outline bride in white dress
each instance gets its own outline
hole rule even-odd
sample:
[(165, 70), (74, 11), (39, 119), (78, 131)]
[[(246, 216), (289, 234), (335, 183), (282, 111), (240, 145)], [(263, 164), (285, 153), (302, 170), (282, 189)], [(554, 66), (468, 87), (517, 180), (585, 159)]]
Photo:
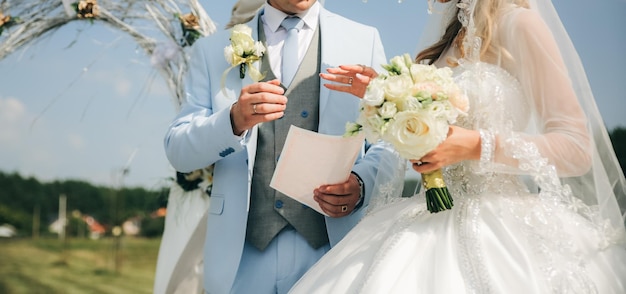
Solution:
[[(292, 289), (291, 293), (626, 293), (626, 234), (623, 215), (618, 203), (626, 196), (626, 184), (595, 103), (579, 59), (550, 1), (546, 0), (439, 0), (435, 13), (444, 23), (432, 22), (435, 26), (443, 27), (436, 43), (416, 56), (418, 61), (453, 67), (457, 81), (470, 98), (470, 113), (451, 128), (447, 139), (431, 153), (413, 162), (412, 168), (422, 173), (442, 168), (454, 205), (451, 210), (431, 214), (426, 208), (423, 192), (408, 199), (392, 198), (389, 184), (397, 180), (397, 175), (381, 175), (378, 191), (385, 205), (372, 210), (339, 244), (330, 250)], [(376, 73), (360, 66), (343, 66), (321, 76), (337, 83), (353, 77), (353, 85), (330, 84), (329, 88), (363, 96), (365, 86)]]

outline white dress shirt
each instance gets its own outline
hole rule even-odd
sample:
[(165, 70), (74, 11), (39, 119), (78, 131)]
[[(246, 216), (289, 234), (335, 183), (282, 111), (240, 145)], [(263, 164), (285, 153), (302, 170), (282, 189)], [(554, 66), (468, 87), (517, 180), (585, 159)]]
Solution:
[[(287, 33), (285, 29), (280, 26), (284, 18), (291, 15), (289, 15), (265, 3), (264, 13), (261, 17), (264, 28), (266, 39), (267, 54), (269, 55), (270, 66), (277, 79), (282, 80), (282, 73), (281, 69), (282, 63), (283, 46)], [(319, 22), (320, 3), (316, 2), (306, 11), (300, 14), (294, 15), (299, 17), (304, 21), (304, 25), (298, 34), (300, 47), (297, 54), (300, 62), (306, 53)]]

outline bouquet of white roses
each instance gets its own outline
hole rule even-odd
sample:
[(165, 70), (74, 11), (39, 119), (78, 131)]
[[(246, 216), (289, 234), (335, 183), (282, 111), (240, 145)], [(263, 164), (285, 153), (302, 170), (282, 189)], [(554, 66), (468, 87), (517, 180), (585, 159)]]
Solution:
[[(346, 135), (352, 135), (363, 131), (367, 139), (372, 142), (381, 139), (392, 144), (401, 156), (406, 159), (419, 159), (435, 148), (447, 137), (449, 125), (455, 122), (458, 116), (467, 113), (469, 106), (467, 98), (453, 80), (451, 68), (438, 68), (434, 66), (414, 63), (408, 53), (391, 59), (389, 64), (383, 66), (386, 72), (379, 75), (371, 81), (361, 102), (361, 111), (356, 123), (349, 123), (346, 127)], [(423, 184), (426, 190), (427, 207), (430, 212), (438, 212), (452, 207), (453, 201), (444, 182), (441, 169), (434, 172), (422, 175)]]

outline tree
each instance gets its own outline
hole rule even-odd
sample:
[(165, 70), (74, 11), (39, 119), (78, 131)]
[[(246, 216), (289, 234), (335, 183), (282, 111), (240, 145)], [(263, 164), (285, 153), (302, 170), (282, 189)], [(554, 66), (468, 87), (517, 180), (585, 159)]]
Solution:
[(626, 127), (618, 127), (614, 129), (609, 133), (611, 141), (622, 170), (625, 171), (626, 165)]

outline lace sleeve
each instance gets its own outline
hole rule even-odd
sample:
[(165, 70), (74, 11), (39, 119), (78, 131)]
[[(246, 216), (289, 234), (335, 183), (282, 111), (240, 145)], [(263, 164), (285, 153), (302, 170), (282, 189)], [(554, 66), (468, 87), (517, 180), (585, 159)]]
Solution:
[(511, 153), (503, 147), (503, 143), (511, 137), (519, 137), (537, 147), (540, 154), (556, 167), (557, 173), (561, 176), (578, 176), (586, 173), (590, 168), (592, 144), (587, 128), (587, 119), (580, 104), (557, 45), (549, 29), (536, 12), (524, 9), (517, 9), (511, 12), (511, 17), (505, 17), (498, 34), (502, 42), (503, 54), (502, 66), (517, 78), (521, 86), (524, 99), (531, 110), (531, 117), (526, 129), (516, 134), (500, 133), (496, 139), (495, 161), (511, 166), (517, 166), (518, 162), (513, 158)]
[(548, 192), (547, 186), (554, 181), (554, 176), (547, 176), (555, 172), (567, 189), (559, 200), (574, 206), (578, 199), (589, 206), (588, 214), (600, 227), (605, 225), (602, 220), (608, 220), (623, 238), (624, 232), (625, 206), (620, 213), (619, 203), (626, 198), (626, 182), (613, 150), (600, 114), (598, 110), (582, 64), (550, 1), (530, 0), (532, 9), (514, 9), (509, 17), (503, 17), (497, 33), (503, 49), (502, 67), (516, 77), (521, 86), (531, 113), (526, 129), (506, 132), (496, 132), (494, 161), (525, 171), (531, 171), (538, 166), (552, 167), (553, 171), (543, 168), (539, 178), (532, 172), (543, 192)]

